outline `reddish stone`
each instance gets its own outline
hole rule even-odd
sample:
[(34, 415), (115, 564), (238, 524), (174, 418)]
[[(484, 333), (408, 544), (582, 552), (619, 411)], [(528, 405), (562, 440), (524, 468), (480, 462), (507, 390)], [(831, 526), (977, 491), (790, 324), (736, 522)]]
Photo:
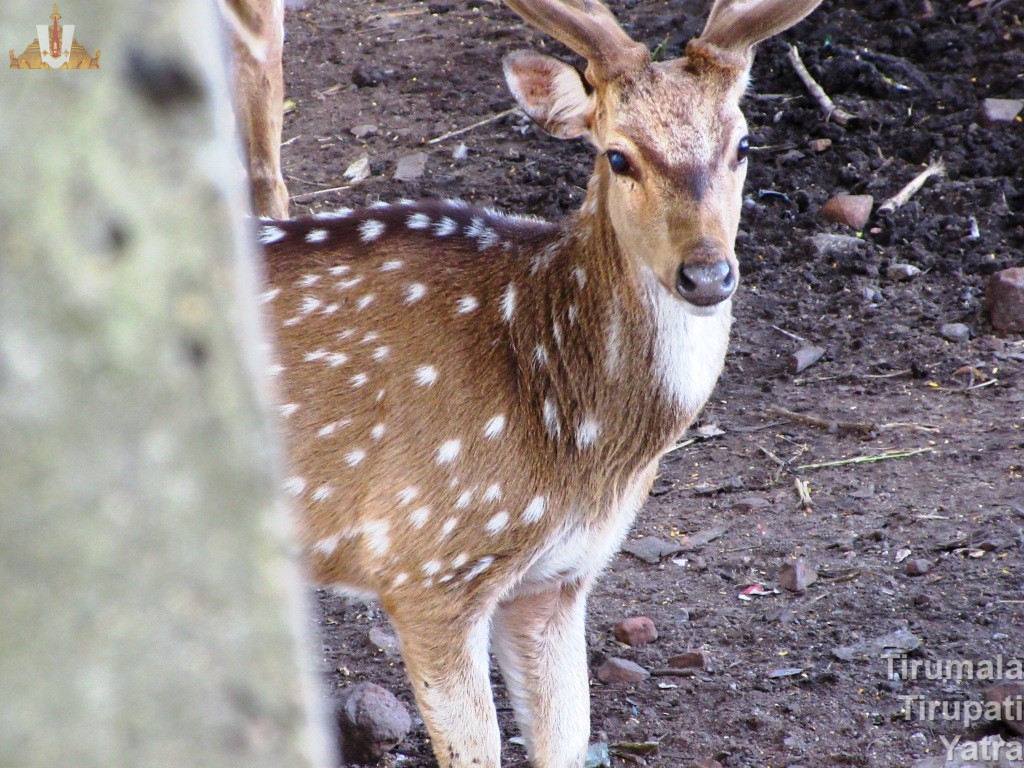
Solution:
[(821, 216), (828, 220), (844, 224), (856, 230), (862, 230), (869, 219), (873, 206), (874, 198), (870, 195), (852, 195), (840, 194), (832, 197), (821, 207), (820, 212)]
[(667, 662), (669, 667), (677, 669), (704, 669), (706, 665), (705, 657), (701, 652), (695, 651), (689, 651), (670, 657)]
[(795, 562), (784, 564), (780, 570), (779, 582), (784, 589), (795, 592), (801, 592), (817, 581), (818, 576), (815, 570), (802, 558), (798, 558)]
[(927, 574), (931, 569), (932, 565), (931, 561), (924, 559), (911, 559), (906, 561), (905, 566), (905, 573), (909, 576), (922, 576)]
[(645, 616), (628, 618), (616, 624), (613, 631), (616, 639), (620, 642), (633, 647), (647, 644), (657, 639), (658, 633), (652, 620)]
[(613, 684), (617, 683), (630, 684), (641, 682), (650, 677), (649, 672), (639, 665), (629, 660), (617, 658), (610, 658), (597, 669), (597, 676), (600, 681), (607, 684)]
[(985, 303), (990, 315), (993, 326), (999, 330), (1013, 332), (1024, 332), (1024, 267), (1017, 267), (1000, 271), (991, 276), (986, 286)]

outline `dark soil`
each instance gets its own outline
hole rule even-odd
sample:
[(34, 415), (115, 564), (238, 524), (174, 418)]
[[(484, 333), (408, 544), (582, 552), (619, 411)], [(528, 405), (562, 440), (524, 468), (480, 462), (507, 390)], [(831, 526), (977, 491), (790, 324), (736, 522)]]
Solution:
[[(700, 421), (725, 431), (671, 453), (631, 536), (674, 538), (724, 525), (727, 531), (707, 545), (652, 566), (623, 553), (614, 559), (590, 602), (588, 641), (594, 662), (620, 655), (655, 670), (687, 648), (703, 651), (708, 668), (691, 677), (656, 677), (631, 687), (592, 685), (593, 736), (614, 742), (659, 741), (658, 754), (614, 765), (687, 766), (713, 757), (725, 766), (903, 766), (944, 751), (939, 736), (974, 738), (999, 728), (904, 718), (904, 695), (946, 702), (979, 698), (983, 683), (967, 679), (887, 681), (884, 660), (839, 661), (831, 649), (906, 627), (923, 642), (914, 659), (981, 659), (1024, 657), (1024, 376), (1024, 343), (1019, 336), (998, 336), (981, 313), (984, 281), (994, 270), (1022, 264), (1024, 237), (1024, 124), (980, 125), (977, 111), (982, 98), (1024, 96), (1024, 30), (1020, 3), (1003, 1), (970, 11), (965, 0), (867, 0), (846, 5), (829, 1), (795, 30), (760, 47), (745, 108), (755, 139), (738, 247), (743, 273), (726, 370)], [(551, 139), (513, 113), (438, 144), (423, 141), (503, 112), (513, 105), (501, 77), (501, 55), (524, 46), (573, 57), (494, 2), (312, 1), (289, 11), (285, 81), (295, 108), (286, 119), (284, 163), (297, 214), (402, 197), (450, 196), (557, 219), (580, 203), (593, 160), (589, 146)], [(387, 623), (379, 608), (319, 595), (323, 661), (332, 691), (364, 679), (381, 683), (412, 704), (401, 664), (371, 646), (366, 632)], [(821, 232), (856, 234), (817, 216), (818, 207), (837, 191), (874, 195), (878, 204), (940, 156), (948, 169), (887, 220), (872, 217), (856, 254), (817, 257), (809, 237)], [(703, 24), (702, 3), (625, 0), (611, 3), (632, 36), (674, 58)], [(805, 62), (838, 104), (861, 118), (847, 129), (825, 121), (785, 59), (788, 42), (799, 42)], [(747, 584), (776, 588), (782, 563), (802, 555), (821, 576), (807, 591), (737, 599)], [(631, 614), (653, 618), (661, 638), (635, 650), (616, 644), (610, 627)], [(408, 767), (434, 764), (419, 720), (399, 751)], [(427, 151), (426, 174), (411, 183), (392, 180), (398, 157)], [(895, 451), (928, 449), (911, 457), (814, 469), (804, 465)], [(365, 152), (372, 178), (338, 193), (321, 192), (348, 184), (342, 172)], [(798, 375), (787, 358), (806, 344), (825, 348), (823, 360)], [(774, 406), (831, 421), (874, 425), (862, 429), (825, 428), (778, 415)], [(887, 279), (887, 267), (902, 261), (923, 271), (908, 283)], [(906, 576), (903, 549), (934, 564), (924, 576)], [(498, 676), (494, 680), (506, 740), (516, 733)], [(971, 340), (948, 342), (938, 328), (954, 321), (969, 325)], [(522, 748), (506, 741), (505, 761), (524, 766)], [(795, 481), (808, 482), (813, 506), (801, 507)], [(379, 132), (359, 141), (349, 129), (369, 122)], [(817, 154), (807, 146), (813, 138), (831, 138), (831, 148)], [(452, 158), (462, 142), (466, 158)]]

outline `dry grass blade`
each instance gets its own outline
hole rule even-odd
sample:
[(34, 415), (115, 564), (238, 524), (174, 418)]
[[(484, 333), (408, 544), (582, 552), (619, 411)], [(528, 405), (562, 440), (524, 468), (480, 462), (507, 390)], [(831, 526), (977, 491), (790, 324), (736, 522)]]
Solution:
[(426, 141), (425, 144), (435, 144), (445, 140), (465, 133), (493, 122), (519, 111), (518, 108), (513, 107), (483, 119), (465, 127), (451, 131)]
[(934, 449), (930, 447), (916, 449), (895, 451), (869, 456), (861, 456), (848, 459), (802, 465), (795, 468), (798, 470), (806, 470), (857, 464), (878, 462), (888, 460), (902, 459), (933, 451)]

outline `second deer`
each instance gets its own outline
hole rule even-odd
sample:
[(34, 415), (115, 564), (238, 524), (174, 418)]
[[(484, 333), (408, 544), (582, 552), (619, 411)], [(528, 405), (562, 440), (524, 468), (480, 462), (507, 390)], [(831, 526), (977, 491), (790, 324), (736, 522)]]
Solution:
[(442, 768), (498, 768), (501, 743), (489, 679), (490, 651), (496, 656), (534, 767), (582, 768), (589, 738), (588, 673), (584, 631), (585, 599), (648, 495), (661, 455), (675, 443), (708, 399), (723, 365), (739, 271), (734, 251), (748, 148), (747, 127), (739, 107), (756, 43), (799, 22), (820, 0), (716, 0), (704, 30), (679, 60), (655, 62), (598, 0), (506, 0), (523, 18), (587, 58), (586, 73), (537, 52), (517, 52), (505, 57), (505, 77), (519, 105), (548, 132), (560, 138), (587, 137), (599, 153), (582, 209), (559, 225), (453, 202), (406, 202), (289, 221), (263, 222), (270, 286), (265, 296), (279, 344), (278, 365), (293, 473), (286, 485), (297, 501), (300, 534), (316, 580), (381, 599), (400, 638), (405, 666)]

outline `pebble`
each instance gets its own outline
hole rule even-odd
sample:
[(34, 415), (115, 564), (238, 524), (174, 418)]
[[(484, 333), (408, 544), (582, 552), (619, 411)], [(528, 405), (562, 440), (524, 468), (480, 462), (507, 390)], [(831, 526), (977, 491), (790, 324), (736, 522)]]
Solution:
[(677, 669), (706, 669), (706, 660), (702, 652), (696, 651), (685, 651), (687, 652), (670, 657), (667, 662), (669, 667)]
[(597, 678), (602, 682), (608, 684), (622, 683), (627, 684), (642, 682), (650, 677), (649, 672), (639, 665), (629, 660), (618, 658), (610, 658), (597, 669)]
[(378, 133), (378, 126), (373, 124), (365, 123), (354, 126), (349, 130), (356, 138), (363, 139)]
[[(1002, 721), (1016, 734), (1024, 736), (1024, 720), (1019, 717), (1024, 709), (1024, 681), (1003, 681), (988, 687), (984, 692), (984, 698), (986, 702), (997, 702), (1002, 704), (1001, 709)], [(1009, 703), (1003, 703), (1008, 699)]]
[(838, 194), (829, 199), (821, 208), (819, 212), (822, 217), (828, 220), (846, 225), (856, 230), (862, 230), (868, 221), (873, 207), (874, 199), (872, 195), (854, 195)]
[(889, 265), (886, 273), (890, 280), (900, 282), (910, 281), (921, 273), (921, 269), (914, 265), (905, 263), (894, 263)]
[(894, 652), (901, 653), (908, 653), (920, 647), (921, 639), (905, 629), (900, 629), (885, 635), (860, 641), (851, 645), (831, 649), (833, 656), (844, 661), (850, 661), (861, 658), (878, 658)]
[(613, 630), (615, 638), (620, 642), (633, 647), (644, 645), (658, 639), (658, 633), (652, 620), (645, 616), (628, 618), (616, 624)]
[(1013, 332), (1024, 332), (1024, 267), (1014, 267), (997, 272), (989, 278), (985, 291), (985, 305), (990, 315), (992, 324), (997, 330)]
[(795, 562), (783, 564), (780, 570), (779, 583), (785, 589), (795, 592), (801, 592), (818, 580), (818, 573), (802, 558), (798, 558)]
[(404, 704), (386, 689), (373, 683), (363, 682), (346, 689), (336, 704), (335, 713), (341, 740), (341, 750), (345, 759), (354, 763), (372, 763), (399, 744), (408, 733), (412, 725), (411, 717)]
[(416, 152), (399, 158), (396, 170), (394, 174), (393, 179), (397, 181), (411, 181), (420, 178), (424, 173), (428, 157), (427, 153), (421, 152)]
[(822, 258), (827, 258), (831, 256), (848, 254), (866, 247), (867, 242), (854, 236), (826, 233), (820, 233), (811, 237), (810, 242), (817, 257)]
[(917, 558), (919, 559), (909, 559), (905, 562), (904, 567), (906, 575), (911, 576), (921, 576), (925, 575), (931, 570), (932, 564), (930, 560)]
[(1024, 100), (989, 98), (982, 101), (980, 111), (981, 119), (987, 123), (1004, 123), (1013, 122), (1024, 107)]
[(621, 550), (630, 554), (650, 564), (658, 564), (662, 558), (677, 554), (684, 550), (678, 543), (648, 536), (640, 539), (627, 541), (621, 546)]
[(808, 346), (800, 349), (789, 356), (790, 369), (793, 374), (799, 374), (819, 361), (824, 355), (826, 350), (820, 347)]
[(460, 161), (465, 159), (468, 155), (468, 146), (464, 143), (460, 143), (453, 149), (452, 156), (453, 160)]
[(815, 139), (808, 142), (808, 146), (811, 151), (818, 153), (828, 150), (832, 145), (832, 140), (827, 138), (823, 138), (819, 139)]
[(368, 631), (368, 638), (371, 645), (381, 651), (390, 658), (396, 658), (400, 657), (400, 647), (398, 639), (392, 634), (386, 630), (375, 626)]
[(969, 340), (971, 335), (969, 326), (963, 323), (946, 323), (940, 327), (939, 332), (942, 337), (953, 342), (963, 342)]

